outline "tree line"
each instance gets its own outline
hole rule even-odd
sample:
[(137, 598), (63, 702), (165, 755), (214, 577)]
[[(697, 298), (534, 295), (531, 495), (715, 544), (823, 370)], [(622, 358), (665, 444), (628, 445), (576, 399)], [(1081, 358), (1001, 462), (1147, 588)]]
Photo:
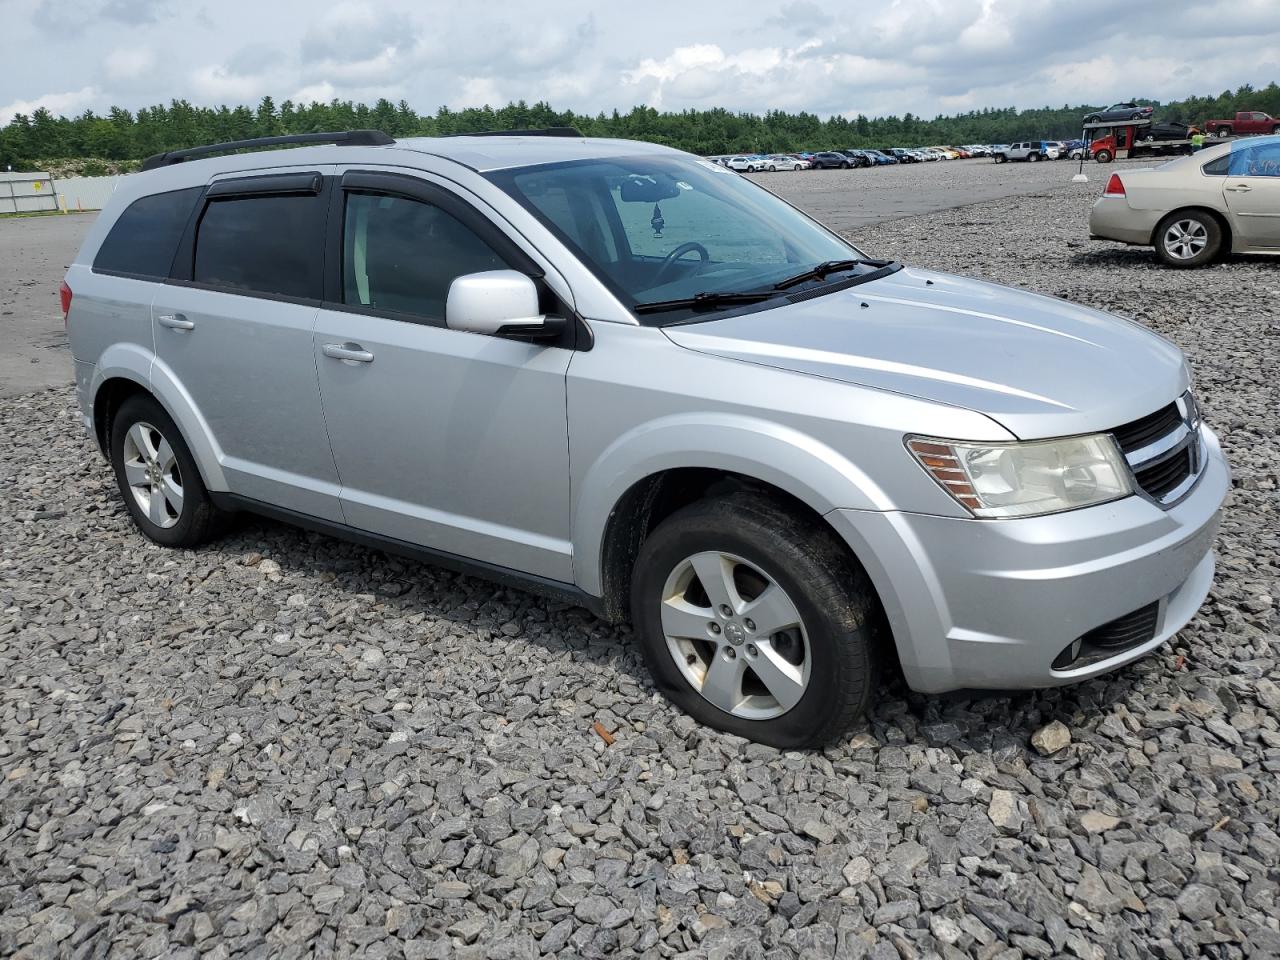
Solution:
[[(132, 169), (147, 155), (202, 144), (284, 134), (362, 128), (380, 129), (394, 136), (437, 136), (495, 130), (572, 125), (585, 135), (646, 140), (704, 155), (750, 152), (770, 153), (845, 148), (1008, 142), (1027, 139), (1066, 139), (1079, 135), (1082, 116), (1107, 104), (1018, 109), (991, 108), (944, 116), (820, 117), (814, 113), (773, 110), (759, 114), (716, 109), (667, 112), (643, 106), (592, 115), (558, 110), (546, 103), (513, 102), (499, 108), (438, 109), (432, 114), (419, 114), (403, 99), (396, 105), (383, 98), (372, 106), (339, 100), (303, 105), (286, 100), (278, 105), (268, 95), (253, 108), (246, 106), (201, 107), (182, 99), (133, 111), (114, 106), (102, 116), (90, 110), (74, 117), (56, 116), (43, 107), (28, 115), (18, 114), (0, 132), (0, 168), (34, 169), (73, 159), (77, 173), (89, 174)], [(1221, 94), (1169, 102), (1138, 100), (1156, 107), (1156, 118), (1192, 123), (1230, 116), (1240, 110), (1262, 110), (1280, 116), (1280, 89), (1274, 81), (1261, 90), (1248, 85)]]

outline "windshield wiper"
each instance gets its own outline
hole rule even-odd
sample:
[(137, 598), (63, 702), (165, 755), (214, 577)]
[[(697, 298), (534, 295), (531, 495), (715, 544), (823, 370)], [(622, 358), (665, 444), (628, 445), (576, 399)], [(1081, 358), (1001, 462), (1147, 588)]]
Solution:
[(717, 292), (700, 292), (691, 297), (637, 304), (632, 310), (636, 313), (653, 313), (685, 309), (700, 310), (736, 305), (757, 303), (771, 298), (777, 295), (775, 290), (757, 291)]
[(826, 261), (818, 264), (812, 268), (773, 284), (773, 290), (784, 290), (810, 280), (821, 280), (833, 273), (851, 269), (860, 266), (869, 266), (875, 268), (882, 268), (889, 265), (893, 261), (869, 259), (847, 259)]

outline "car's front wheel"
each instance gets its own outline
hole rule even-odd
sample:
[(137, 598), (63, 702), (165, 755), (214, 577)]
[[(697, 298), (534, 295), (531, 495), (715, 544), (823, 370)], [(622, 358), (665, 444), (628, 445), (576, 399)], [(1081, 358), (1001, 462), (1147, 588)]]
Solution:
[(122, 404), (111, 421), (110, 438), (111, 463), (127, 509), (138, 528), (153, 541), (169, 547), (195, 547), (205, 542), (218, 533), (223, 516), (212, 503), (189, 449), (173, 420), (153, 397), (135, 393)]
[(872, 701), (874, 689), (874, 638), (880, 608), (867, 578), (830, 531), (819, 522), (792, 513), (762, 495), (743, 493), (693, 504), (670, 516), (646, 539), (637, 558), (632, 586), (632, 619), (656, 685), (667, 698), (706, 725), (784, 749), (820, 746), (848, 734)]
[(1204, 212), (1193, 210), (1172, 213), (1161, 221), (1155, 232), (1155, 249), (1160, 260), (1169, 266), (1181, 268), (1189, 268), (1201, 266), (1215, 259), (1221, 251), (1223, 236), (1222, 229), (1216, 218)]

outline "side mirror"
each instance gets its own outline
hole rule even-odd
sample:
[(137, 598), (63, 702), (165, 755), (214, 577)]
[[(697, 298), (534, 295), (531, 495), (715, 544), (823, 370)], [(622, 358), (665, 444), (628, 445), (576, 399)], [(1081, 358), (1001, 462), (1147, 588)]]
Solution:
[(448, 291), (445, 310), (446, 326), (450, 329), (518, 339), (544, 340), (556, 338), (566, 326), (563, 318), (546, 316), (539, 312), (539, 295), (534, 281), (524, 274), (511, 270), (494, 270), (464, 275), (453, 280)]

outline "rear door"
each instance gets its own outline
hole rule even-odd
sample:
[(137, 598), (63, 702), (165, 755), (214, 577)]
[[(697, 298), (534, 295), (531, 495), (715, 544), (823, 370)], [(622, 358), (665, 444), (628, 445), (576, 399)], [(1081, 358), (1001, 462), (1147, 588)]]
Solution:
[(1222, 183), (1224, 200), (1233, 217), (1237, 234), (1249, 247), (1280, 247), (1280, 139), (1231, 150), (1227, 176)]
[(233, 493), (316, 517), (341, 521), (338, 478), (323, 419), (310, 337), (321, 300), (328, 180), (315, 168), (221, 178), (210, 185), (179, 250), (170, 281), (159, 289), (151, 307), (157, 358), (153, 377), (167, 377), (190, 397), (204, 424)]
[(572, 354), (569, 344), (535, 344), (446, 328), (445, 303), (452, 279), (469, 273), (508, 268), (538, 276), (542, 270), (479, 209), (475, 197), (416, 176), (369, 170), (348, 170), (334, 199), (328, 270), (329, 294), (317, 322), (313, 344), (327, 425), (342, 484), (342, 507), (347, 523), (362, 530), (473, 560), (563, 582), (573, 582), (569, 513), (570, 500), (565, 377)]

